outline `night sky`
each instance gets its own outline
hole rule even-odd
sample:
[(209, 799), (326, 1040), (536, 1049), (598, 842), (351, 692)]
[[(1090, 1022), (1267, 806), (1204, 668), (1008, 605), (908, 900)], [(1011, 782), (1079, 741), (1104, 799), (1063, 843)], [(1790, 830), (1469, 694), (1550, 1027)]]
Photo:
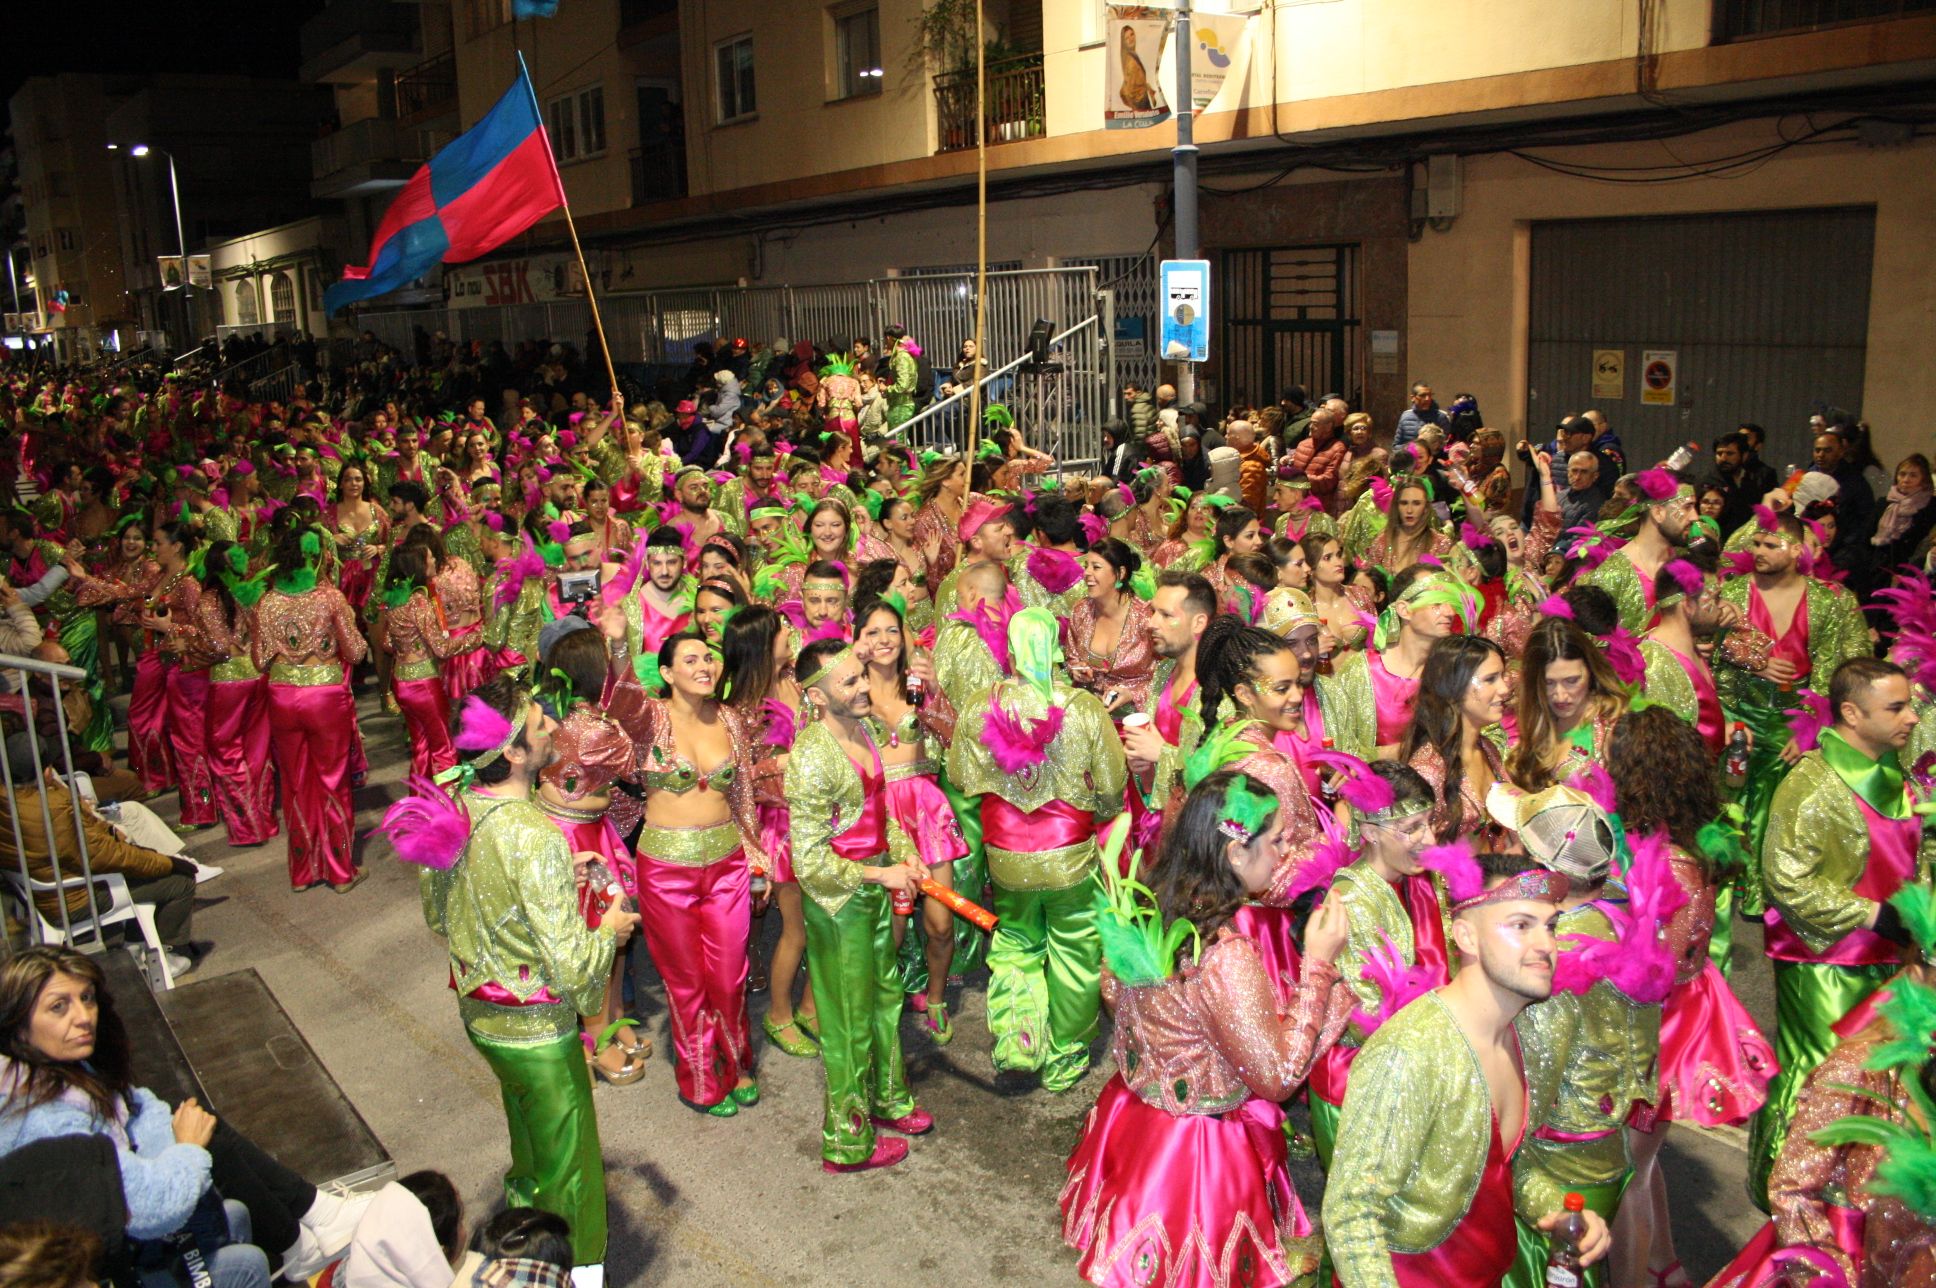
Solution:
[(21, 1), (7, 4), (0, 20), (0, 40), (7, 52), (0, 64), (0, 119), (4, 119), (7, 102), (27, 77), (64, 71), (124, 73), (157, 72), (222, 73), (293, 79), (299, 70), (298, 34), (304, 21), (324, 7), (323, 0), (198, 0), (196, 4), (120, 2), (110, 5)]

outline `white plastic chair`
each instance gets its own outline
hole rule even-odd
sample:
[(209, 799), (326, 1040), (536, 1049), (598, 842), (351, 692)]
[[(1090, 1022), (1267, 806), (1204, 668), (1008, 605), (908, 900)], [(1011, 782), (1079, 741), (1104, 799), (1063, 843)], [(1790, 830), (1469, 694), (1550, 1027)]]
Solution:
[[(97, 905), (106, 895), (106, 905), (99, 908), (99, 923), (103, 928), (132, 919), (137, 923), (144, 943), (154, 957), (164, 989), (173, 989), (174, 981), (166, 948), (159, 940), (153, 905), (133, 902), (122, 873), (97, 873), (94, 877)], [(13, 894), (39, 925), (38, 942), (67, 942), (72, 946), (71, 939), (64, 940), (59, 926), (46, 918), (35, 899), (35, 895), (46, 894), (62, 897), (66, 892), (83, 889), (88, 882), (81, 876), (66, 878), (56, 883), (26, 877), (24, 895), (22, 873), (15, 868), (0, 870)], [(87, 918), (70, 914), (70, 922), (89, 922)]]

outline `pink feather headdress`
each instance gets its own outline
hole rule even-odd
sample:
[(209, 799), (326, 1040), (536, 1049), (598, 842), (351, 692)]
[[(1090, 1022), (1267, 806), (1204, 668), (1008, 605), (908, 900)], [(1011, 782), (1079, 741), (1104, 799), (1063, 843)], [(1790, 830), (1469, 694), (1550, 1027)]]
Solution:
[(1549, 596), (1538, 605), (1538, 613), (1543, 616), (1563, 618), (1567, 620), (1575, 620), (1575, 614), (1571, 604), (1561, 595), (1555, 594)]
[(1294, 870), (1281, 897), (1282, 903), (1287, 906), (1306, 892), (1329, 887), (1338, 872), (1358, 859), (1360, 853), (1350, 844), (1348, 835), (1330, 810), (1319, 810), (1317, 815), (1325, 837)]
[(1460, 528), (1461, 541), (1468, 547), (1476, 550), (1497, 544), (1490, 533), (1467, 520), (1462, 520)]
[(1649, 502), (1658, 502), (1671, 499), (1679, 489), (1680, 485), (1671, 473), (1662, 468), (1652, 468), (1639, 473), (1635, 480), (1637, 488)]
[(1418, 863), (1424, 869), (1438, 872), (1445, 882), (1451, 904), (1461, 903), (1484, 894), (1484, 876), (1475, 859), (1471, 842), (1465, 838), (1459, 838), (1448, 844), (1428, 847), (1419, 854)]
[(1672, 559), (1665, 564), (1663, 569), (1673, 580), (1683, 595), (1690, 599), (1698, 599), (1705, 589), (1706, 584), (1705, 577), (1699, 568), (1683, 559)]
[(1638, 685), (1645, 676), (1645, 660), (1640, 651), (1637, 638), (1622, 626), (1616, 626), (1610, 634), (1603, 639), (1602, 644), (1607, 661), (1621, 683), (1630, 686)]
[(1306, 758), (1339, 774), (1339, 794), (1352, 808), (1362, 814), (1379, 813), (1391, 806), (1395, 793), (1390, 784), (1372, 772), (1367, 762), (1348, 753), (1319, 749), (1304, 753)]
[(1380, 931), (1378, 944), (1368, 950), (1360, 974), (1361, 979), (1374, 985), (1380, 1000), (1374, 1011), (1356, 1008), (1351, 1018), (1367, 1036), (1407, 1005), (1438, 986), (1437, 972), (1432, 968), (1406, 963), (1388, 932)]
[(1052, 595), (1060, 595), (1078, 583), (1082, 576), (1081, 565), (1075, 557), (1065, 552), (1045, 547), (1035, 547), (1026, 559), (1027, 572)]
[(474, 752), (487, 751), (504, 743), (512, 734), (512, 722), (476, 695), (467, 697), (459, 710), (458, 725), (452, 740), (457, 750)]
[(523, 533), (522, 548), (519, 553), (499, 562), (496, 567), (501, 579), (493, 595), (495, 607), (504, 608), (517, 600), (527, 579), (544, 576), (546, 568), (543, 558), (538, 552), (529, 533)]

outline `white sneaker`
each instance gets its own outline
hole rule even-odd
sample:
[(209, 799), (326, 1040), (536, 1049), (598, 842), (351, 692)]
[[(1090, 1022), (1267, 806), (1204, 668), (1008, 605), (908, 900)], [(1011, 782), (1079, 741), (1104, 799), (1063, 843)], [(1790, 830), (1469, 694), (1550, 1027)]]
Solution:
[(185, 955), (177, 953), (171, 950), (164, 950), (164, 954), (167, 961), (169, 971), (172, 978), (177, 981), (192, 973), (196, 967), (195, 960)]
[(573, 1267), (571, 1271), (572, 1288), (603, 1288), (605, 1277), (605, 1270), (602, 1263)]
[(225, 869), (220, 866), (190, 860), (196, 866), (195, 880), (198, 885), (211, 880), (224, 874)]
[(374, 1197), (374, 1193), (359, 1193), (342, 1196), (319, 1189), (316, 1200), (300, 1220), (304, 1233), (313, 1237), (324, 1257), (324, 1264), (343, 1254), (348, 1248), (357, 1226)]
[(307, 1225), (299, 1226), (298, 1242), (283, 1255), (277, 1276), (291, 1283), (305, 1283), (325, 1268), (334, 1259), (324, 1251), (313, 1231)]

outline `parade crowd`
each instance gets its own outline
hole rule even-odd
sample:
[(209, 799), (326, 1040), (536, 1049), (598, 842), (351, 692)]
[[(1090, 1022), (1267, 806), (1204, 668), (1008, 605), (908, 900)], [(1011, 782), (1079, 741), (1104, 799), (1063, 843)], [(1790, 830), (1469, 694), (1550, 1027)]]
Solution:
[[(130, 1083), (125, 1036), (90, 958), (39, 948), (0, 966), (0, 1163), (66, 1135), (107, 1138), (121, 1167), (134, 1256), (230, 1208), (215, 1283), (303, 1282), (329, 1265), (347, 1286), (599, 1282), (606, 1255), (606, 1185), (592, 1088), (661, 1078), (627, 996), (641, 952), (664, 984), (677, 1097), (718, 1119), (758, 1112), (763, 1059), (819, 1060), (825, 1072), (822, 1167), (834, 1175), (891, 1167), (938, 1124), (908, 1084), (903, 1041), (952, 1042), (963, 988), (980, 988), (1003, 1082), (1095, 1096), (1060, 1195), (1070, 1269), (1097, 1285), (1542, 1285), (1553, 1257), (1614, 1288), (1682, 1287), (1659, 1151), (1674, 1122), (1750, 1127), (1749, 1197), (1771, 1221), (1714, 1284), (1936, 1284), (1936, 1150), (1931, 1129), (1936, 603), (1922, 559), (1935, 512), (1925, 456), (1884, 473), (1855, 417), (1818, 417), (1810, 466), (1778, 477), (1752, 424), (1658, 461), (1630, 460), (1606, 415), (1588, 410), (1512, 451), (1466, 395), (1442, 410), (1422, 383), (1396, 426), (1302, 391), (1223, 412), (1131, 384), (1098, 462), (1055, 462), (996, 404), (962, 452), (911, 451), (897, 434), (930, 390), (974, 381), (974, 353), (936, 374), (900, 327), (881, 341), (717, 342), (661, 389), (618, 391), (570, 345), (360, 344), (286, 404), (157, 374), (15, 373), (0, 393), (15, 505), (0, 511), (10, 648), (84, 671), (61, 695), (72, 745), (89, 762), (94, 868), (125, 871), (134, 898), (183, 905), (165, 935), (176, 976), (197, 962), (169, 829), (99, 816), (172, 795), (183, 832), (220, 827), (235, 848), (286, 836), (291, 890), (354, 898), (371, 862), (414, 864), (467, 1037), (504, 1088), (507, 1204), (460, 1272), (468, 1233), (447, 1179), (420, 1171), (370, 1198), (320, 1194), (193, 1104), (169, 1107)], [(367, 843), (353, 833), (352, 794), (367, 773), (355, 696), (368, 686), (409, 732), (409, 787)], [(1735, 926), (1751, 919), (1773, 964), (1779, 1024), (1764, 1035), (1728, 985)], [(0, 1260), (80, 1256), (55, 1226), (0, 1236)], [(31, 765), (40, 729), (9, 707), (9, 764)], [(1314, 1153), (1327, 1181), (1301, 1202), (1290, 1162)]]

